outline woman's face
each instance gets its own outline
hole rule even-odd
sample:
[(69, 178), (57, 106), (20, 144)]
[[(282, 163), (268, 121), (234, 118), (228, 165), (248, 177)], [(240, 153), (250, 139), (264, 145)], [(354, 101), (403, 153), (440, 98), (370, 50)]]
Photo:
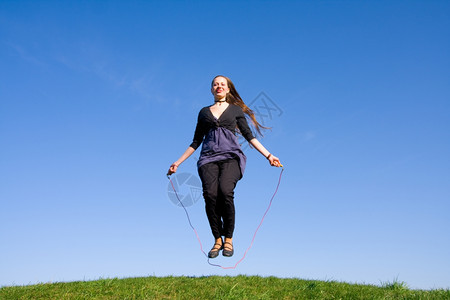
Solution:
[(220, 99), (224, 98), (229, 91), (229, 89), (227, 81), (224, 77), (218, 77), (214, 79), (212, 86), (211, 91), (214, 96), (215, 99)]

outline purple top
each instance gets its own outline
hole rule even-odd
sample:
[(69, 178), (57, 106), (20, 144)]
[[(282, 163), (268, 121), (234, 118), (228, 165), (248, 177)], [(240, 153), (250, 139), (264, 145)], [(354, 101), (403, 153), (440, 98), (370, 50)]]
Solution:
[(200, 157), (197, 163), (198, 168), (205, 164), (212, 162), (233, 158), (237, 158), (238, 159), (241, 172), (241, 179), (245, 170), (246, 162), (246, 157), (241, 148), (238, 142), (236, 135), (227, 129), (223, 127), (218, 127), (218, 128), (210, 130), (206, 136), (203, 142), (201, 153)]
[(238, 158), (242, 178), (244, 173), (246, 162), (246, 158), (238, 142), (236, 134), (238, 128), (240, 132), (248, 142), (254, 138), (246, 119), (242, 109), (238, 106), (230, 104), (218, 119), (214, 117), (209, 107), (204, 107), (199, 113), (197, 125), (193, 141), (191, 147), (197, 149), (201, 142), (203, 143), (200, 157), (197, 163), (198, 168), (205, 164), (212, 162), (233, 158)]

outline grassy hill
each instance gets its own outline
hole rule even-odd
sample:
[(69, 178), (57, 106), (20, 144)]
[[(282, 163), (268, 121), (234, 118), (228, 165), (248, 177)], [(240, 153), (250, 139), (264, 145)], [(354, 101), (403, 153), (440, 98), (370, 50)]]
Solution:
[(228, 277), (210, 276), (212, 277), (151, 277), (116, 279), (106, 279), (94, 281), (86, 281), (63, 283), (54, 283), (23, 286), (4, 287), (0, 289), (0, 299), (450, 299), (450, 290), (409, 290), (404, 283), (398, 282), (386, 283), (381, 286), (353, 284), (331, 281), (320, 281), (293, 279), (284, 279), (273, 277), (246, 276)]

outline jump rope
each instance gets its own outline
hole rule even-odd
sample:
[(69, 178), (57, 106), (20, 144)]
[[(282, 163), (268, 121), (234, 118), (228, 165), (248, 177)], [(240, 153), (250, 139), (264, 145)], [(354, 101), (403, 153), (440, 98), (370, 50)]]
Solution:
[(169, 174), (167, 176), (175, 193), (176, 197), (184, 210), (190, 226), (194, 232), (199, 243), (201, 252), (204, 254), (207, 259), (208, 264), (212, 266), (218, 267), (224, 269), (235, 269), (245, 258), (247, 253), (251, 248), (254, 242), (256, 235), (262, 224), (272, 204), (274, 198), (278, 190), (281, 180), (282, 175), (284, 171), (284, 167), (280, 163), (280, 166), (282, 169), (279, 176), (278, 183), (274, 192), (271, 198), (268, 206), (265, 212), (262, 217), (260, 222), (254, 233), (253, 237), (249, 246), (244, 253), (242, 258), (233, 266), (226, 267), (218, 264), (214, 264), (210, 262), (210, 259), (207, 254), (203, 249), (201, 241), (197, 232), (195, 228), (192, 224), (189, 214), (186, 208), (180, 199), (172, 181)]

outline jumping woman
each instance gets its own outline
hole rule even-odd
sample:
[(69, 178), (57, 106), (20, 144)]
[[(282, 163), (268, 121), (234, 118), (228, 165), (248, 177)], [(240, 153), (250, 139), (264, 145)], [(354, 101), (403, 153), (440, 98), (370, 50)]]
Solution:
[(259, 135), (264, 127), (258, 123), (252, 110), (244, 103), (231, 80), (227, 77), (220, 75), (214, 78), (211, 85), (211, 92), (214, 97), (214, 104), (200, 109), (193, 141), (181, 157), (170, 166), (167, 174), (170, 175), (176, 172), (179, 165), (192, 155), (199, 146), (203, 143), (200, 156), (197, 164), (198, 172), (202, 182), (203, 194), (207, 216), (215, 242), (208, 254), (208, 258), (216, 258), (223, 249), (222, 256), (231, 257), (234, 252), (232, 240), (235, 224), (234, 190), (237, 183), (242, 177), (245, 169), (246, 158), (238, 142), (236, 134), (239, 133), (268, 160), (271, 166), (281, 166), (280, 160), (269, 152), (253, 135), (245, 115), (249, 117)]

